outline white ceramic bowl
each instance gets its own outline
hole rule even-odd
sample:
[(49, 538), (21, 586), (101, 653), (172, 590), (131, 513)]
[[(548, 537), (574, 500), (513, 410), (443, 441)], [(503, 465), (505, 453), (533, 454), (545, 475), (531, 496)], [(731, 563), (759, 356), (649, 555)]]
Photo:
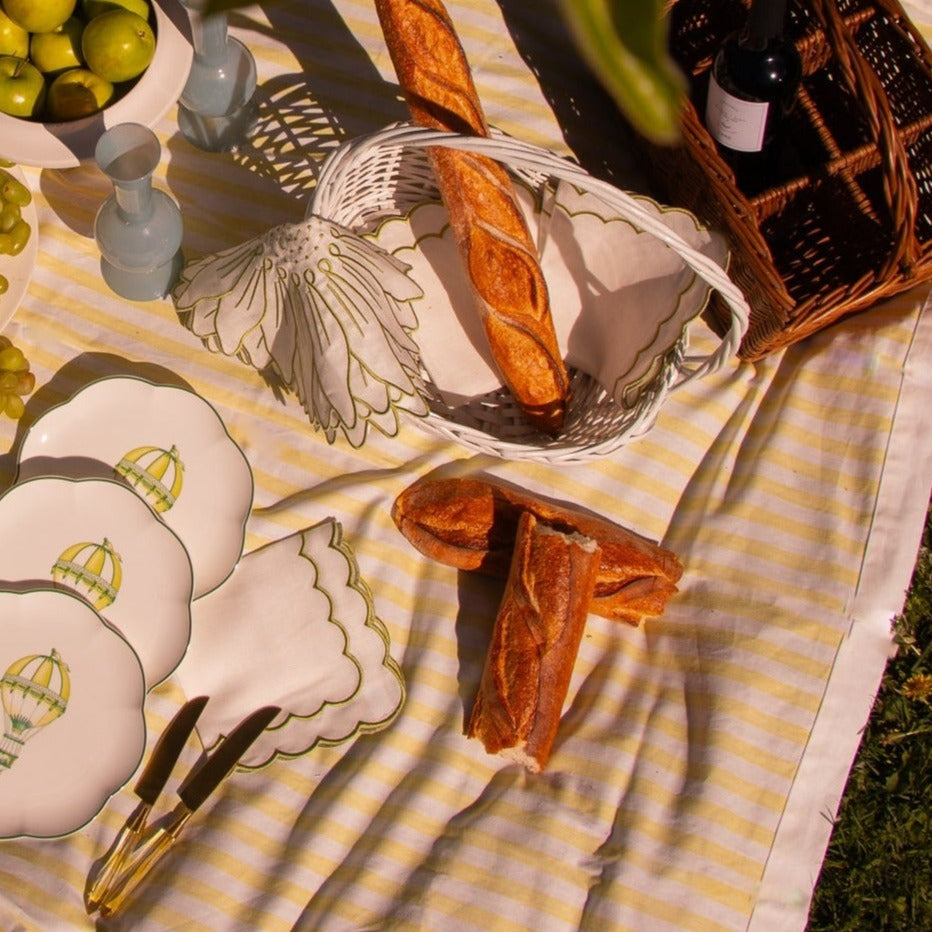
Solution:
[(124, 122), (136, 122), (151, 127), (176, 103), (186, 82), (193, 56), (193, 49), (188, 13), (178, 0), (152, 0), (157, 38), (156, 49), (152, 62), (133, 88), (99, 113), (77, 120), (58, 123), (33, 122), (0, 113), (0, 157), (20, 164), (59, 169), (73, 167), (93, 158), (96, 141), (106, 129)]

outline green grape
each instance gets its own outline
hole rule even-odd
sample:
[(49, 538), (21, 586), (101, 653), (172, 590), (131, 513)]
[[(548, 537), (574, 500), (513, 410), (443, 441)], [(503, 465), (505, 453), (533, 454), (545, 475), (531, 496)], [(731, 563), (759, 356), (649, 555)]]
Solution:
[(14, 373), (27, 370), (29, 366), (28, 362), (22, 352), (19, 348), (4, 340), (5, 344), (0, 351), (0, 371), (10, 372)]
[(31, 371), (17, 372), (17, 382), (14, 388), (15, 393), (21, 396), (31, 394), (35, 387), (35, 376)]
[(15, 256), (19, 255), (25, 247), (30, 237), (31, 229), (28, 223), (21, 219), (15, 222), (9, 232), (0, 232), (0, 254)]
[(21, 209), (19, 205), (12, 203), (2, 203), (0, 206), (0, 233), (9, 233), (17, 222), (21, 219)]
[(2, 393), (0, 393), (0, 402), (3, 402), (2, 411), (9, 417), (15, 420), (21, 417), (25, 409), (25, 405), (22, 398), (18, 395), (14, 393), (7, 394), (4, 401)]
[(21, 207), (28, 205), (31, 201), (31, 193), (27, 187), (19, 181), (9, 172), (4, 169), (0, 168), (0, 200), (17, 204)]
[(0, 296), (7, 292), (9, 285), (8, 279), (0, 273)]

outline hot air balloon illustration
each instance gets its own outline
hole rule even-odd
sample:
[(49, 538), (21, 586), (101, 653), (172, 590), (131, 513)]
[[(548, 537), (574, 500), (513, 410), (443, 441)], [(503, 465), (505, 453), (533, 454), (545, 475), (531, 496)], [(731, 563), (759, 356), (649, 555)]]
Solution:
[(36, 654), (23, 657), (13, 662), (0, 679), (0, 696), (5, 714), (5, 727), (0, 749), (0, 768), (9, 769), (18, 758), (26, 742), (42, 728), (57, 719), (65, 712), (70, 694), (70, 677), (68, 668), (56, 650), (52, 649), (50, 654)]
[(147, 500), (157, 512), (161, 513), (170, 509), (175, 503), (182, 490), (184, 466), (177, 448), (173, 444), (169, 450), (154, 446), (140, 446), (126, 453), (114, 468), (116, 473), (124, 478), (133, 486), (142, 490)]
[(81, 542), (68, 547), (53, 565), (51, 574), (54, 581), (68, 585), (89, 600), (97, 610), (102, 610), (115, 601), (122, 582), (122, 560), (108, 539), (104, 538), (101, 543)]

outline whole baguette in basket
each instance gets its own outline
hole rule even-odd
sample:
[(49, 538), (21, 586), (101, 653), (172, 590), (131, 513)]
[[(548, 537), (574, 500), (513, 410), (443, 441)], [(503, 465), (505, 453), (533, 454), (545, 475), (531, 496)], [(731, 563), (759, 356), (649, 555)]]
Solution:
[(509, 575), (521, 515), (529, 513), (542, 523), (565, 533), (579, 533), (595, 541), (601, 549), (601, 559), (589, 610), (604, 617), (638, 626), (645, 618), (662, 614), (684, 570), (676, 554), (617, 524), (566, 505), (559, 505), (502, 483), (484, 479), (449, 478), (441, 479), (421, 478), (396, 497), (392, 512), (395, 523), (408, 540), (424, 555), (462, 570), (476, 570), (499, 578)]
[(598, 573), (602, 551), (594, 540), (574, 532), (567, 534), (540, 523), (531, 512), (524, 512), (519, 520), (509, 575), (496, 619), (479, 690), (466, 730), (466, 736), (481, 739), (486, 751), (520, 763), (534, 773), (546, 767), (558, 728)]
[[(553, 436), (562, 428), (569, 392), (569, 377), (557, 343), (546, 284), (539, 265), (536, 248), (519, 207), (510, 177), (499, 163), (483, 155), (449, 149), (431, 148), (430, 156), (458, 249), (463, 261), (489, 345), (503, 379), (532, 425)], [(440, 0), (376, 0), (376, 7), (391, 58), (412, 117), (421, 126), (469, 135), (488, 136), (488, 128), (466, 57), (449, 16)]]

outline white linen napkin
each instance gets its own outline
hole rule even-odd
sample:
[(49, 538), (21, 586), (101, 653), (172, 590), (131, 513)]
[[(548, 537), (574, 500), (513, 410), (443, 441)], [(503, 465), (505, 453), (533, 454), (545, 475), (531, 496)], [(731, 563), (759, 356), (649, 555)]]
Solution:
[(223, 586), (193, 603), (191, 643), (175, 674), (187, 696), (210, 696), (197, 727), (202, 741), (209, 748), (247, 714), (263, 705), (278, 704), (283, 711), (240, 761), (243, 767), (261, 767), (278, 755), (301, 755), (319, 743), (336, 744), (386, 727), (400, 709), (405, 693), (402, 672), (391, 656), (388, 632), (375, 614), (370, 591), (361, 578), (352, 548), (343, 540), (341, 524), (332, 518), (246, 555)]
[[(705, 307), (710, 289), (673, 250), (618, 215), (597, 196), (562, 181), (540, 193), (518, 184), (518, 199), (536, 242), (560, 349), (568, 365), (592, 376), (623, 406), (632, 406), (641, 387), (653, 378), (664, 355), (676, 344), (686, 327)], [(417, 318), (416, 338), (422, 363), (446, 402), (452, 406), (497, 390), (502, 384), (475, 308), (468, 279), (456, 249), (445, 209), (439, 202), (424, 202), (406, 217), (384, 222), (372, 236), (379, 245), (410, 267), (409, 276), (420, 286), (424, 297), (414, 302)], [(637, 200), (696, 249), (724, 267), (728, 253), (724, 238), (707, 230), (686, 210), (664, 207), (645, 197)]]

